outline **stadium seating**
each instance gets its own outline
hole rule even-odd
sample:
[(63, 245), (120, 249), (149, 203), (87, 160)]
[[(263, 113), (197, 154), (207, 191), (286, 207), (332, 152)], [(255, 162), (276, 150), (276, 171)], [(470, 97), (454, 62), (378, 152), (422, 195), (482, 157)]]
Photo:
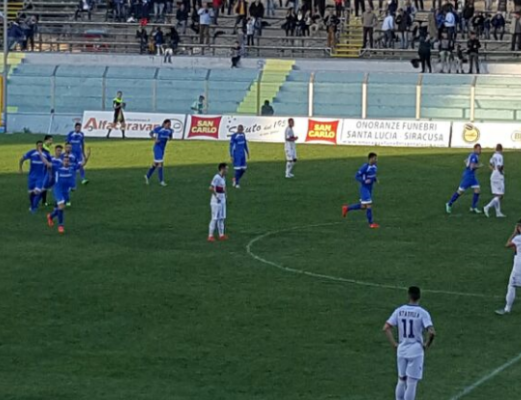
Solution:
[[(426, 119), (467, 120), (471, 117), (471, 87), (475, 84), (474, 120), (509, 121), (521, 121), (521, 84), (518, 78), (512, 77), (456, 75), (424, 75), (420, 81), (417, 74), (374, 73), (366, 76), (362, 73), (349, 73), (338, 71), (318, 71), (314, 73), (292, 69), (287, 72), (267, 74), (267, 78), (261, 81), (261, 96), (256, 95), (259, 73), (258, 69), (240, 69), (231, 74), (229, 69), (190, 69), (102, 66), (85, 68), (73, 65), (39, 65), (20, 63), (9, 76), (8, 103), (12, 112), (47, 113), (53, 108), (56, 113), (80, 115), (85, 110), (111, 110), (112, 100), (117, 91), (122, 91), (129, 111), (151, 112), (190, 113), (191, 104), (202, 94), (208, 98), (208, 114), (219, 114), (247, 112), (240, 106), (249, 101), (256, 102), (248, 113), (255, 113), (257, 99), (273, 101), (276, 115), (306, 116), (310, 113), (309, 100), (313, 100), (313, 115), (327, 117), (361, 118), (362, 112), (362, 84), (367, 77), (367, 118), (415, 118), (417, 85), (421, 82), (421, 98), (420, 117)], [(310, 81), (314, 92), (310, 97)]]

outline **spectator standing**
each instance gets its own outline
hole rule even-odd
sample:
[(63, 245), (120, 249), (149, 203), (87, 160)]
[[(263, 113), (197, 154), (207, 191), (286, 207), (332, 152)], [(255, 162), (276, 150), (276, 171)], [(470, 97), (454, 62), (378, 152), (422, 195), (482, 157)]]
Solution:
[(490, 14), (486, 14), (484, 18), (484, 28), (483, 33), (485, 41), (486, 40), (490, 40), (491, 24), (491, 18)]
[(333, 10), (330, 10), (324, 21), (326, 26), (328, 35), (327, 42), (328, 47), (332, 48), (335, 46), (336, 42), (336, 34), (338, 26), (340, 22)]
[(310, 11), (306, 11), (304, 15), (302, 26), (302, 36), (310, 36), (310, 28), (313, 23), (311, 16)]
[(456, 40), (456, 17), (454, 13), (452, 11), (450, 7), (445, 13), (444, 22), (444, 27), (448, 35), (448, 39), (452, 41)]
[(259, 0), (255, 0), (250, 6), (249, 11), (249, 15), (254, 21), (254, 35), (261, 36), (262, 34), (262, 22), (264, 18), (265, 13), (265, 9), (263, 3)]
[(206, 108), (205, 105), (205, 96), (201, 95), (200, 95), (197, 100), (195, 100), (191, 107), (192, 113), (198, 115), (204, 114)]
[(418, 54), (419, 55), (422, 69), (422, 73), (426, 73), (426, 66), (431, 74), (432, 73), (431, 58), (431, 49), (432, 45), (431, 40), (429, 36), (425, 37), (420, 37), (419, 47)]
[(404, 11), (409, 15), (411, 27), (414, 22), (416, 18), (417, 11), (416, 7), (412, 5), (411, 0), (407, 0), (405, 4), (405, 7)]
[(21, 47), (24, 39), (24, 36), (23, 31), (17, 21), (12, 21), (8, 29), (8, 50), (12, 50), (18, 43)]
[(238, 33), (237, 32), (237, 28), (241, 23), (241, 30), (244, 31), (247, 17), (248, 13), (248, 3), (244, 0), (238, 0), (235, 9), (236, 15), (237, 13), (236, 21), (234, 27), (234, 34)]
[(224, 4), (224, 0), (212, 0), (213, 16), (213, 23), (216, 25), (218, 25), (218, 20), (220, 12), (221, 9)]
[(424, 0), (414, 0), (415, 6), (417, 10), (424, 11)]
[(231, 50), (231, 56), (232, 68), (238, 68), (239, 66), (239, 62), (241, 58), (241, 47), (238, 41), (236, 41), (232, 47)]
[(91, 18), (91, 13), (92, 5), (89, 0), (80, 0), (74, 17), (75, 21), (77, 21), (83, 13), (86, 13), (90, 22)]
[(247, 46), (254, 46), (254, 42), (255, 24), (255, 19), (250, 17), (247, 19), (246, 28)]
[(463, 73), (463, 64), (465, 60), (464, 58), (462, 46), (458, 44), (456, 48), (455, 64), (456, 66), (456, 73)]
[(394, 22), (394, 18), (392, 14), (388, 11), (382, 25), (382, 30), (384, 33), (384, 47), (387, 48), (394, 48), (394, 28), (395, 30)]
[(122, 0), (113, 0), (114, 4), (114, 17), (115, 21), (120, 22), (125, 22), (124, 7), (124, 1)]
[(470, 33), (470, 38), (467, 43), (467, 52), (469, 56), (469, 74), (473, 74), (473, 67), (476, 67), (477, 74), (481, 73), (480, 72), (479, 59), (479, 49), (482, 47), (479, 40), (474, 32)]
[(367, 44), (369, 40), (369, 48), (374, 48), (374, 43), (373, 39), (374, 29), (378, 22), (378, 19), (375, 14), (372, 7), (369, 7), (366, 12), (362, 15), (363, 35), (363, 48), (367, 48)]
[(471, 23), (473, 19), (475, 11), (474, 4), (473, 2), (467, 2), (464, 7), (462, 13), (463, 27), (462, 32), (462, 36), (465, 37), (465, 33), (466, 34), (470, 35), (471, 28)]
[[(334, 0), (335, 6), (336, 17), (341, 18), (343, 10), (343, 1), (345, 0)], [(364, 7), (365, 9), (365, 6)]]
[(208, 7), (208, 3), (203, 3), (202, 7), (198, 9), (199, 23), (199, 40), (200, 44), (209, 44), (210, 38), (210, 32), (211, 16)]
[(184, 3), (181, 3), (178, 8), (176, 14), (177, 24), (177, 28), (181, 29), (182, 35), (186, 34), (187, 25), (188, 21), (189, 13)]
[(403, 9), (399, 9), (396, 17), (396, 21), (397, 31), (399, 32), (400, 36), (400, 48), (403, 49), (407, 49), (408, 47), (408, 27), (409, 25), (408, 16), (404, 11)]
[(155, 22), (159, 22), (163, 20), (164, 14), (165, 4), (165, 0), (153, 0), (154, 8), (154, 14)]
[(145, 27), (143, 26), (142, 25), (136, 33), (136, 39), (138, 39), (140, 43), (140, 54), (144, 54), (147, 52), (148, 38), (148, 34)]
[(482, 36), (484, 29), (484, 18), (482, 13), (479, 13), (473, 17), (472, 22), (473, 27), (476, 34), (478, 38)]
[(261, 116), (273, 116), (274, 114), (274, 110), (272, 106), (270, 104), (269, 100), (265, 100), (265, 101), (262, 107), (261, 108)]
[[(493, 36), (496, 41), (498, 40), (503, 40), (503, 37), (505, 32), (505, 28), (506, 22), (501, 12), (497, 12), (497, 14), (493, 17), (491, 21), (491, 25), (493, 28)], [(498, 32), (499, 34), (499, 39), (498, 38)]]
[(521, 18), (520, 20), (521, 14), (518, 12), (516, 12), (512, 20), (511, 25), (511, 31), (510, 31), (512, 36), (511, 45), (511, 51), (515, 51), (516, 49), (516, 42), (517, 44), (517, 51), (521, 51)]
[(438, 31), (436, 19), (436, 13), (434, 9), (428, 14), (428, 23), (427, 30), (428, 34), (431, 38), (436, 37), (437, 37)]
[(294, 36), (295, 32), (296, 25), (297, 19), (293, 8), (288, 8), (285, 19), (285, 21), (282, 26), (285, 32), (286, 36)]
[(447, 72), (451, 74), (452, 65), (454, 60), (454, 56), (453, 52), (454, 48), (454, 42), (447, 33), (443, 33), (440, 41), (439, 42), (439, 53), (441, 68), (441, 73), (445, 73), (447, 66)]
[(165, 43), (164, 39), (164, 35), (160, 27), (158, 27), (154, 33), (154, 43), (157, 54), (158, 55), (162, 55), (164, 50), (164, 43)]
[(358, 17), (360, 13), (360, 9), (362, 13), (362, 15), (365, 11), (365, 0), (354, 0), (355, 12), (356, 17)]

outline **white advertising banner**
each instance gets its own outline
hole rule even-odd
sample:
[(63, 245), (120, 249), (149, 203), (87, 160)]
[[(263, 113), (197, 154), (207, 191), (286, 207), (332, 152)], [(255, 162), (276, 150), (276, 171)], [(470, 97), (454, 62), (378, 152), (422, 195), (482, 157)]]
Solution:
[[(149, 138), (149, 134), (156, 126), (160, 126), (166, 118), (172, 121), (173, 139), (182, 139), (185, 128), (185, 114), (159, 114), (131, 112), (125, 112), (125, 135), (129, 138)], [(82, 125), (82, 130), (87, 137), (106, 137), (108, 129), (113, 128), (114, 130), (111, 136), (117, 137), (121, 134), (119, 130), (120, 126), (113, 127), (114, 112), (110, 111), (84, 111)]]
[(414, 121), (398, 120), (355, 120), (345, 119), (343, 122), (343, 128), (339, 139), (338, 144), (343, 145), (384, 146), (409, 147), (449, 147), (451, 127), (451, 122)]
[(483, 148), (495, 148), (498, 143), (501, 143), (505, 149), (521, 149), (521, 122), (517, 124), (507, 123), (473, 123), (453, 122), (452, 147), (459, 148), (471, 148), (478, 142)]

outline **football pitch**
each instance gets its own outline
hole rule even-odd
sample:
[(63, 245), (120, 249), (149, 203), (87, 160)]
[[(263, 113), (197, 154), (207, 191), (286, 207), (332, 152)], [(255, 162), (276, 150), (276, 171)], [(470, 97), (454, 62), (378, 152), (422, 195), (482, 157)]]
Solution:
[[(35, 215), (29, 214), (25, 176), (16, 172), (20, 155), (33, 148), (37, 135), (0, 135), (0, 278), (2, 326), (0, 337), (0, 400), (214, 400), (329, 399), (366, 400), (393, 399), (396, 380), (395, 355), (381, 330), (393, 309), (406, 301), (405, 287), (415, 284), (424, 289), (422, 305), (431, 312), (438, 336), (426, 356), (424, 380), (419, 384), (418, 400), (483, 399), (520, 399), (521, 362), (514, 362), (521, 351), (521, 305), (506, 317), (497, 317), (493, 310), (502, 307), (514, 254), (503, 247), (521, 213), (521, 161), (515, 152), (505, 152), (506, 196), (502, 206), (506, 219), (469, 214), (471, 197), (467, 194), (455, 204), (452, 215), (445, 214), (444, 205), (458, 185), (468, 150), (378, 148), (380, 184), (374, 187), (374, 217), (382, 229), (368, 230), (364, 212), (354, 212), (341, 219), (341, 204), (358, 200), (358, 185), (353, 176), (373, 148), (352, 147), (298, 146), (299, 157), (293, 181), (284, 179), (284, 145), (250, 143), (252, 159), (239, 191), (229, 187), (227, 224), (230, 241), (210, 243), (206, 241), (210, 215), (208, 186), (219, 162), (228, 161), (228, 143), (183, 141), (168, 143), (165, 176), (168, 187), (159, 187), (156, 174), (147, 188), (143, 177), (152, 160), (151, 140), (88, 140), (93, 153), (86, 172), (90, 182), (72, 194), (72, 207), (65, 212), (65, 236), (47, 227), (43, 208)], [(482, 186), (481, 207), (491, 199), (487, 167), (477, 172)], [(486, 165), (493, 151), (484, 150), (480, 161)]]

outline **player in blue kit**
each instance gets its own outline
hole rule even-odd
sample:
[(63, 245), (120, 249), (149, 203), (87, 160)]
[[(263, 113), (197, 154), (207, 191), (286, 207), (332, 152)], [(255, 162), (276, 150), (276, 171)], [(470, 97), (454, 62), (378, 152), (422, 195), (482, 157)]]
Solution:
[(231, 136), (230, 143), (230, 156), (234, 167), (235, 173), (233, 180), (233, 187), (240, 188), (240, 180), (246, 171), (247, 167), (247, 158), (250, 157), (247, 140), (246, 139), (243, 125), (239, 125), (237, 128), (237, 132)]
[(47, 222), (50, 227), (54, 227), (54, 218), (58, 218), (58, 232), (62, 234), (64, 233), (64, 212), (65, 206), (69, 199), (70, 192), (74, 185), (77, 172), (81, 166), (85, 166), (90, 158), (90, 149), (87, 153), (82, 163), (72, 164), (68, 155), (64, 152), (61, 164), (56, 160), (55, 162), (51, 162), (46, 159), (41, 151), (38, 153), (42, 161), (54, 176), (53, 195), (56, 202), (56, 206), (53, 212), (47, 215)]
[(41, 196), (41, 194), (44, 189), (45, 181), (47, 173), (47, 167), (42, 158), (49, 162), (51, 161), (51, 156), (47, 151), (43, 149), (43, 141), (37, 141), (35, 149), (29, 151), (23, 155), (19, 162), (19, 172), (23, 174), (23, 165), (26, 160), (30, 160), (30, 168), (28, 178), (28, 189), (30, 205), (30, 211), (34, 213), (37, 209)]
[(167, 185), (164, 181), (163, 173), (164, 159), (167, 142), (173, 138), (173, 131), (171, 128), (171, 120), (166, 119), (161, 126), (156, 127), (150, 132), (150, 136), (154, 139), (153, 154), (154, 152), (154, 159), (152, 167), (150, 168), (145, 176), (145, 181), (148, 186), (149, 180), (158, 167), (158, 174), (161, 187)]
[[(78, 165), (78, 161), (72, 151), (72, 146), (68, 141), (65, 145), (64, 151), (61, 155), (62, 162), (64, 157), (68, 157), (69, 158), (69, 162), (72, 166), (76, 166)], [(71, 190), (71, 191), (75, 191), (76, 189), (76, 176), (75, 176)], [(71, 206), (71, 202), (69, 197), (69, 199), (66, 203), (66, 206), (69, 207)]]
[(371, 152), (368, 156), (368, 162), (363, 165), (358, 171), (355, 177), (360, 184), (360, 202), (352, 205), (344, 205), (342, 208), (342, 216), (346, 217), (349, 211), (352, 211), (366, 209), (366, 215), (370, 228), (375, 229), (381, 227), (373, 221), (372, 208), (372, 191), (374, 183), (377, 182), (377, 154)]
[(483, 166), (479, 163), (479, 158), (482, 149), (480, 144), (476, 144), (473, 151), (465, 161), (465, 165), (466, 165), (459, 187), (450, 200), (446, 205), (446, 211), (449, 215), (452, 211), (452, 206), (457, 200), (467, 189), (472, 188), (474, 191), (472, 202), (470, 210), (472, 213), (481, 214), (481, 210), (476, 207), (480, 196), (480, 186), (476, 176), (476, 170)]
[[(55, 151), (55, 155), (51, 157), (51, 163), (53, 168), (63, 165), (62, 154), (63, 156), (63, 146), (57, 145), (54, 150)], [(45, 181), (44, 185), (45, 193), (52, 189), (54, 185), (55, 181), (55, 177), (52, 171), (52, 167), (50, 170), (48, 167), (48, 170)], [(49, 205), (46, 202), (45, 205)]]
[(79, 169), (82, 185), (86, 185), (89, 181), (86, 179), (85, 170), (83, 165), (83, 161), (85, 157), (85, 142), (84, 135), (81, 131), (81, 123), (77, 122), (74, 127), (74, 130), (68, 133), (67, 138), (67, 142), (72, 145), (72, 153), (75, 157), (77, 162), (80, 166)]

